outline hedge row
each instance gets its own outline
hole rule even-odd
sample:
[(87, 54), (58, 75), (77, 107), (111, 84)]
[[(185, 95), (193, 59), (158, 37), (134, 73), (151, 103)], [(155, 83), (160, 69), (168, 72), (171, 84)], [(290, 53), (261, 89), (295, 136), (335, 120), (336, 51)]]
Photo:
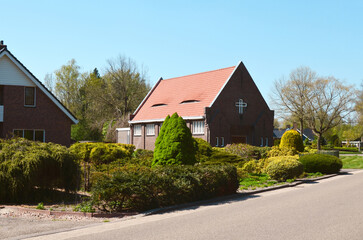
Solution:
[(43, 143), (30, 141), (25, 139), (17, 138), (18, 139), (0, 140), (0, 202), (19, 202), (32, 200), (32, 194), (35, 188), (42, 189), (61, 188), (67, 191), (77, 190), (79, 183), (79, 166), (74, 155), (64, 146), (51, 143)]
[(326, 174), (338, 173), (342, 167), (342, 161), (338, 158), (335, 156), (324, 154), (308, 154), (310, 155), (305, 155), (300, 157), (299, 161), (304, 165), (304, 171), (306, 172), (313, 173), (318, 172)]
[(73, 153), (77, 155), (78, 159), (82, 162), (86, 162), (91, 163), (96, 165), (107, 164), (117, 160), (126, 159), (130, 159), (135, 149), (135, 146), (130, 144), (100, 143), (78, 143), (71, 145), (70, 149)]
[(143, 211), (149, 209), (204, 199), (235, 193), (239, 185), (237, 177), (237, 172), (235, 167), (227, 165), (221, 166), (183, 166), (173, 165), (169, 166), (150, 168), (143, 167), (139, 168), (125, 168), (121, 171), (116, 172), (110, 176), (105, 175), (100, 178), (95, 185), (92, 192), (92, 197), (95, 205), (104, 211), (108, 211), (112, 212), (126, 210)]

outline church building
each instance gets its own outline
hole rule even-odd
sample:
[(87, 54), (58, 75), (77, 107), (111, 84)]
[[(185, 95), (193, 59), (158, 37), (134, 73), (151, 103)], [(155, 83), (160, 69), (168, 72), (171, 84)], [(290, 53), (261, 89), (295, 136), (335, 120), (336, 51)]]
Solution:
[(185, 120), (192, 133), (193, 137), (201, 138), (207, 141), (213, 146), (220, 147), (234, 143), (245, 143), (257, 146), (271, 146), (273, 142), (273, 130), (274, 112), (268, 106), (243, 63), (241, 62), (236, 66), (169, 79), (160, 79), (150, 91), (130, 118), (130, 143), (135, 145), (139, 149), (146, 149), (153, 150), (155, 142), (163, 122), (167, 115), (171, 115), (176, 112)]

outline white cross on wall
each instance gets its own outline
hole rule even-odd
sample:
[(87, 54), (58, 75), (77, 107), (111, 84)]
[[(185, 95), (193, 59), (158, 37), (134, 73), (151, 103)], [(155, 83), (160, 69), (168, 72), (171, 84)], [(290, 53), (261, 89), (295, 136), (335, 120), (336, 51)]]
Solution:
[(243, 114), (243, 108), (247, 107), (247, 103), (243, 102), (242, 98), (241, 100), (240, 98), (238, 102), (237, 101), (235, 106), (238, 107), (239, 114)]

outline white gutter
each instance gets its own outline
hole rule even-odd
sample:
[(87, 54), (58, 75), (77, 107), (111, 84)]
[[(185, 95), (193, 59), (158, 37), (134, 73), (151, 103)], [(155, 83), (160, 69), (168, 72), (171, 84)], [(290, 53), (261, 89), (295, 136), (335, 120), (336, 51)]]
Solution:
[[(163, 119), (155, 119), (145, 120), (129, 121), (127, 122), (130, 124), (146, 123), (157, 122), (164, 122), (165, 118)], [(191, 116), (189, 117), (181, 117), (185, 120), (204, 120), (204, 116)]]

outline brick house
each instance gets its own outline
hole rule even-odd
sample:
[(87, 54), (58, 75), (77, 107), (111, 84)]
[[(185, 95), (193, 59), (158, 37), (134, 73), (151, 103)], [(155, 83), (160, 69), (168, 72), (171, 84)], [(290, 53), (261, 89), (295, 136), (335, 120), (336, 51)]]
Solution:
[(150, 91), (130, 118), (130, 140), (137, 148), (153, 150), (155, 142), (165, 117), (176, 112), (185, 120), (192, 133), (193, 137), (201, 138), (207, 141), (213, 146), (221, 147), (233, 143), (246, 143), (258, 146), (271, 146), (273, 142), (273, 127), (274, 113), (269, 108), (250, 75), (241, 61), (237, 66), (168, 79), (160, 79)]
[(9, 50), (2, 40), (0, 43), (0, 138), (8, 138), (14, 136), (18, 136), (33, 140), (44, 142), (52, 142), (64, 145), (69, 146), (71, 142), (71, 125), (78, 122), (71, 112), (64, 107), (59, 101)]

